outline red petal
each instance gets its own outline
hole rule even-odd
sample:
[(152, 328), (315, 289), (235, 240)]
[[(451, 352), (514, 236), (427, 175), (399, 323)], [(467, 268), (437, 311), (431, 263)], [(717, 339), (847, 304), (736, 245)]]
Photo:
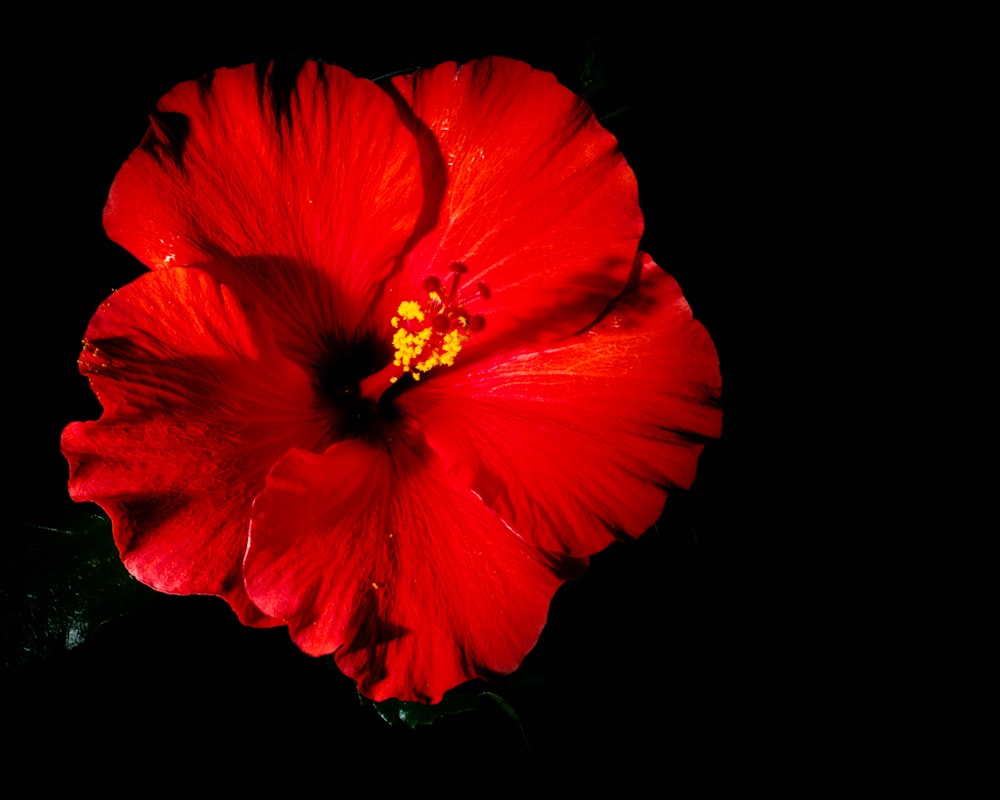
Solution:
[[(418, 131), (429, 131), (435, 139), (423, 138), (425, 162), (447, 172), (447, 185), (437, 187), (444, 202), (434, 228), (410, 251), (396, 301), (421, 297), (421, 282), (430, 275), (445, 277), (449, 263), (459, 261), (468, 267), (460, 296), (471, 314), (483, 313), (488, 324), (467, 346), (478, 348), (510, 334), (522, 341), (551, 341), (579, 330), (591, 321), (623, 287), (630, 272), (643, 226), (634, 176), (620, 152), (614, 137), (601, 127), (585, 102), (559, 83), (553, 75), (507, 58), (489, 58), (457, 66), (454, 62), (394, 79), (394, 84), (416, 113)], [(483, 300), (476, 284), (487, 285), (491, 299)], [(395, 312), (392, 306), (381, 310), (383, 316)]]
[(357, 681), (359, 691), (377, 702), (391, 697), (409, 701), (438, 702), (447, 690), (469, 679), (513, 671), (538, 640), (551, 598), (566, 576), (554, 571), (559, 566), (530, 546), (485, 507), (473, 493), (450, 483), (431, 453), (414, 451), (397, 439), (391, 451), (355, 439), (338, 443), (323, 456), (294, 450), (275, 467), (255, 505), (245, 569), (246, 586), (253, 600), (269, 614), (287, 620), (291, 634), (302, 650), (315, 655), (334, 653), (340, 670)]
[(551, 349), (528, 349), (472, 364), (466, 369), (446, 370), (396, 400), (400, 408), (417, 420), (429, 443), (440, 455), (457, 481), (472, 488), (502, 517), (540, 548), (583, 557), (604, 548), (617, 535), (638, 536), (656, 521), (671, 487), (690, 487), (706, 437), (718, 437), (721, 426), (719, 361), (713, 344), (702, 325), (695, 320), (675, 281), (643, 254), (640, 287), (622, 298), (597, 326)]
[(260, 77), (253, 65), (218, 70), (203, 79), (179, 84), (160, 100), (143, 144), (133, 152), (116, 177), (105, 208), (104, 221), (108, 234), (150, 267), (197, 266), (237, 289), (240, 296), (266, 307), (280, 339), (309, 350), (318, 332), (354, 329), (353, 317), (365, 311), (373, 293), (394, 265), (420, 214), (423, 194), (418, 153), (413, 136), (401, 123), (393, 102), (383, 89), (334, 66), (309, 62), (295, 77), (294, 87), (284, 98), (274, 66)]
[(62, 434), (62, 449), (70, 464), (70, 494), (75, 500), (99, 503), (109, 515), (122, 559), (133, 576), (164, 592), (220, 595), (227, 600), (243, 621), (259, 624), (265, 620), (245, 595), (240, 568), (245, 549), (252, 498), (262, 486), (269, 467), (292, 445), (322, 448), (324, 434), (314, 406), (314, 391), (304, 372), (279, 354), (265, 318), (201, 271), (176, 269), (149, 273), (119, 291), (106, 301), (91, 321), (79, 364), (105, 409), (99, 421), (71, 423)]

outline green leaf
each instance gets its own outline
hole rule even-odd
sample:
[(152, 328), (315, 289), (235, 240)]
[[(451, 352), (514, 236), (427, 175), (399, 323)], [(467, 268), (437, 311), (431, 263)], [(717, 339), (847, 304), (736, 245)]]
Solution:
[(105, 622), (135, 610), (149, 601), (155, 592), (132, 578), (122, 564), (111, 533), (111, 524), (106, 516), (88, 509), (56, 526), (26, 525), (17, 534), (16, 558), (4, 562), (0, 584), (0, 621), (2, 625), (2, 665), (5, 670), (20, 669), (64, 653), (86, 642)]
[(430, 705), (416, 702), (408, 702), (391, 699), (376, 703), (360, 695), (361, 702), (370, 704), (383, 719), (391, 725), (404, 725), (412, 729), (422, 725), (429, 725), (446, 716), (469, 712), (481, 709), (484, 700), (495, 703), (516, 725), (522, 738), (525, 739), (524, 730), (519, 716), (511, 703), (497, 692), (483, 689), (481, 684), (471, 682), (457, 687), (446, 693), (440, 703)]
[(586, 42), (581, 64), (579, 70), (577, 91), (588, 100), (595, 114), (602, 125), (607, 125), (609, 121), (627, 111), (628, 103), (622, 98), (620, 89), (607, 65), (605, 57), (598, 42), (592, 39)]

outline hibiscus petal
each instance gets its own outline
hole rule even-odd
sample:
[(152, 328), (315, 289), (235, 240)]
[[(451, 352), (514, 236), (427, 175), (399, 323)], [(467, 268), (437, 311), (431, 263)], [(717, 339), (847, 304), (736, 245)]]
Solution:
[(341, 441), (323, 455), (292, 451), (276, 465), (255, 504), (245, 568), (246, 587), (255, 603), (272, 616), (287, 620), (292, 637), (305, 652), (315, 655), (334, 653), (340, 670), (357, 681), (359, 691), (374, 700), (440, 701), (445, 691), (470, 679), (513, 671), (536, 642), (543, 627), (552, 595), (578, 563), (557, 563), (527, 544), (487, 508), (475, 494), (450, 482), (430, 452), (412, 449), (400, 438), (389, 448), (359, 440)]
[(402, 252), (422, 210), (423, 192), (417, 148), (413, 136), (401, 123), (393, 101), (380, 87), (334, 66), (308, 62), (288, 81), (273, 64), (263, 74), (253, 65), (218, 70), (197, 81), (182, 82), (159, 101), (147, 135), (116, 176), (103, 214), (107, 234), (150, 267), (198, 266), (236, 289), (240, 296), (266, 307), (280, 339), (313, 360), (317, 331), (354, 330), (353, 315), (360, 315)]
[(330, 443), (316, 409), (314, 388), (302, 370), (279, 353), (261, 310), (242, 303), (230, 290), (198, 270), (172, 269), (148, 273), (111, 296), (91, 320), (79, 364), (105, 409), (99, 421), (71, 423), (62, 434), (62, 449), (70, 465), (70, 493), (74, 500), (99, 503), (112, 519), (114, 536), (126, 567), (135, 577), (163, 592), (218, 595), (226, 599), (244, 622), (263, 624), (266, 618), (248, 601), (239, 571), (245, 550), (252, 498), (262, 486), (268, 469), (291, 446), (322, 448)]
[(719, 362), (713, 343), (702, 325), (696, 321), (676, 282), (643, 253), (639, 287), (623, 296), (596, 326), (556, 347), (527, 349), (471, 364), (468, 368), (446, 370), (396, 400), (401, 410), (415, 419), (456, 480), (474, 489), (491, 508), (539, 548), (580, 557), (599, 551), (616, 537), (640, 535), (656, 521), (671, 487), (690, 487), (706, 437), (718, 437), (721, 427)]
[[(630, 272), (643, 227), (635, 177), (618, 149), (617, 140), (598, 123), (588, 105), (546, 72), (508, 58), (489, 58), (460, 65), (448, 63), (393, 80), (394, 87), (413, 109), (415, 130), (423, 145), (425, 163), (436, 161), (446, 174), (446, 186), (438, 187), (443, 205), (434, 226), (409, 253), (398, 291), (378, 313), (391, 315), (400, 299), (419, 299), (421, 282), (428, 276), (446, 277), (450, 262), (461, 262), (469, 269), (458, 295), (471, 314), (484, 313), (488, 325), (468, 346), (482, 348), (504, 336), (532, 342), (552, 341), (584, 328), (622, 290)], [(488, 301), (478, 293), (480, 283), (489, 287)]]

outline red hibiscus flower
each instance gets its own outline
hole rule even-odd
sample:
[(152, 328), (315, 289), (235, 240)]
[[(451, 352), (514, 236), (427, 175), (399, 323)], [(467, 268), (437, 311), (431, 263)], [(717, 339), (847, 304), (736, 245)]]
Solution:
[(704, 441), (720, 434), (720, 376), (716, 350), (671, 277), (637, 248), (643, 229), (636, 182), (613, 137), (556, 77), (514, 60), (491, 58), (463, 64), (448, 63), (378, 84), (323, 63), (225, 69), (175, 87), (157, 105), (147, 134), (112, 184), (104, 215), (106, 232), (150, 269), (103, 303), (88, 326), (79, 365), (104, 407), (100, 420), (71, 423), (62, 434), (73, 499), (99, 503), (109, 516), (124, 564), (136, 578), (163, 592), (218, 595), (249, 625), (287, 625), (293, 640), (309, 655), (331, 654), (369, 699), (435, 702), (460, 682), (512, 672), (536, 643), (556, 589), (616, 538), (639, 536), (657, 520), (669, 489), (690, 486)]

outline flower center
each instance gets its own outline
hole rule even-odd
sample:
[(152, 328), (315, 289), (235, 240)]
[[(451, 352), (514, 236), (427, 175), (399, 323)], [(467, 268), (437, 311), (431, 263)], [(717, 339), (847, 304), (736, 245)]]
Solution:
[[(392, 364), (361, 382), (361, 395), (375, 400), (391, 385), (407, 374), (415, 381), (419, 381), (423, 375), (438, 366), (451, 366), (465, 343), (486, 324), (481, 314), (471, 315), (457, 301), (459, 283), (468, 270), (463, 263), (455, 262), (449, 266), (450, 278), (445, 282), (434, 276), (425, 279), (422, 286), (427, 295), (421, 300), (403, 300), (389, 323), (395, 330), (392, 341), (394, 352)], [(480, 281), (478, 287), (481, 297), (488, 299), (491, 291)]]

